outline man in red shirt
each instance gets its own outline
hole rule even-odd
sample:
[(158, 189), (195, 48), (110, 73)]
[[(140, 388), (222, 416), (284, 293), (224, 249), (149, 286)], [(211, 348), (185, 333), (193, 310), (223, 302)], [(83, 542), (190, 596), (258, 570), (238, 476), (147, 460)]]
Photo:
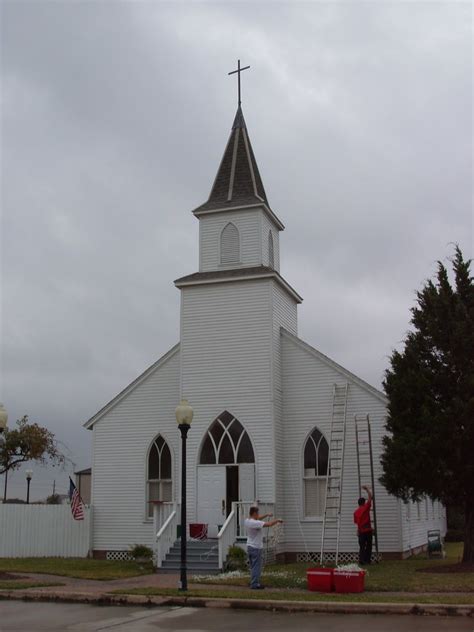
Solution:
[(371, 563), (372, 545), (372, 535), (373, 533), (371, 523), (370, 512), (372, 504), (372, 494), (370, 490), (367, 486), (362, 486), (362, 489), (366, 490), (368, 497), (367, 502), (362, 496), (358, 501), (358, 507), (354, 513), (354, 522), (357, 526), (358, 531), (359, 549), (359, 563), (362, 565)]

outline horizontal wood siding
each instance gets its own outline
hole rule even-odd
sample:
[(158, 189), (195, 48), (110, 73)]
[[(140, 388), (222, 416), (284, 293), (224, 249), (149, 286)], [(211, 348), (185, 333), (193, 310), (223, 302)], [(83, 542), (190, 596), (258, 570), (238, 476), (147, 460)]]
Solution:
[(273, 376), (275, 447), (275, 477), (276, 483), (275, 510), (278, 514), (284, 511), (285, 478), (285, 469), (286, 453), (284, 440), (283, 415), (282, 355), (281, 334), (282, 327), (297, 336), (297, 303), (276, 282), (272, 281), (272, 300), (273, 322), (272, 340), (273, 348)]
[(381, 474), (380, 456), (386, 413), (385, 403), (375, 395), (331, 366), (283, 333), (282, 337), (283, 353), (283, 406), (284, 444), (286, 453), (285, 468), (285, 550), (290, 551), (320, 551), (322, 520), (304, 519), (302, 478), (303, 470), (303, 449), (306, 438), (316, 425), (329, 441), (333, 396), (333, 385), (349, 382), (347, 413), (347, 422), (340, 550), (345, 553), (358, 550), (357, 538), (353, 518), (359, 495), (357, 473), (354, 414), (369, 414), (371, 422), (373, 445), (379, 541), (380, 551), (397, 552), (401, 550), (401, 535), (400, 514), (397, 500), (389, 495), (377, 480)]
[(151, 546), (154, 541), (152, 523), (146, 517), (146, 495), (147, 455), (152, 441), (160, 432), (168, 443), (172, 454), (173, 472), (173, 494), (176, 495), (176, 487), (179, 449), (179, 434), (175, 419), (175, 410), (179, 397), (179, 352), (176, 352), (93, 425), (94, 445), (92, 472), (92, 486), (94, 513), (93, 548), (101, 550), (125, 550), (137, 543)]
[(274, 498), (273, 415), (270, 372), (271, 368), (272, 327), (270, 307), (271, 299), (271, 279), (183, 288), (181, 310), (181, 392), (190, 402), (194, 410), (194, 420), (188, 436), (189, 521), (194, 519), (197, 499), (195, 481), (200, 445), (210, 424), (224, 410), (231, 412), (245, 427), (252, 441), (256, 459), (256, 478), (257, 496), (260, 500), (272, 502)]
[(426, 510), (426, 503), (424, 499), (419, 503), (419, 509), (416, 503), (411, 502), (407, 503), (400, 502), (402, 522), (403, 540), (403, 551), (409, 551), (427, 544), (427, 534), (428, 530), (439, 529), (444, 538), (447, 529), (446, 510), (442, 504), (435, 500), (434, 507), (434, 511), (430, 500), (428, 500), (428, 513)]
[(274, 269), (280, 272), (280, 258), (279, 235), (280, 232), (276, 226), (264, 211), (260, 211), (262, 226), (262, 252), (263, 250), (262, 259), (263, 265), (269, 266), (269, 242), (268, 235), (270, 230), (272, 231), (274, 252)]
[[(221, 264), (220, 251), (220, 239), (222, 230), (230, 221), (236, 226), (239, 232), (240, 248), (240, 265), (245, 266), (262, 265), (261, 229), (260, 212), (253, 209), (246, 211), (228, 211), (201, 217), (200, 222), (200, 271), (204, 272), (214, 270), (225, 269), (225, 265)], [(239, 267), (234, 262), (226, 267)]]

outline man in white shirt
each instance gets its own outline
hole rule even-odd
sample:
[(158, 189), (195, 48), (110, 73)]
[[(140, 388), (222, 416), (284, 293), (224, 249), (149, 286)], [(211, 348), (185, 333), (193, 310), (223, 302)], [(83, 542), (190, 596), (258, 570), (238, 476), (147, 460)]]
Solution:
[(260, 579), (262, 563), (263, 535), (263, 528), (267, 528), (283, 522), (280, 518), (266, 523), (264, 519), (272, 516), (272, 514), (267, 514), (259, 516), (259, 508), (255, 506), (250, 508), (249, 516), (245, 521), (245, 525), (247, 532), (247, 549), (249, 562), (251, 573), (251, 582), (250, 587), (253, 589), (261, 589), (265, 588), (260, 583)]

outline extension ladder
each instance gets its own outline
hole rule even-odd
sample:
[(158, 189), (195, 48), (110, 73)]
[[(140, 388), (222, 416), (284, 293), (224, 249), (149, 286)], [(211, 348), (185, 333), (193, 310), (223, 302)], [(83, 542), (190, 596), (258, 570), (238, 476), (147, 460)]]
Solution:
[(345, 447), (346, 423), (348, 383), (341, 385), (334, 384), (333, 391), (333, 403), (330, 436), (327, 475), (325, 505), (323, 517), (321, 543), (320, 564), (324, 563), (325, 553), (335, 552), (335, 559), (336, 565), (338, 560), (341, 520), (341, 509)]
[(354, 419), (355, 421), (356, 447), (358, 476), (359, 494), (362, 497), (362, 486), (369, 486), (372, 493), (372, 500), (371, 517), (374, 530), (374, 541), (376, 557), (375, 561), (379, 562), (379, 556), (376, 509), (375, 488), (371, 431), (369, 415), (355, 415)]

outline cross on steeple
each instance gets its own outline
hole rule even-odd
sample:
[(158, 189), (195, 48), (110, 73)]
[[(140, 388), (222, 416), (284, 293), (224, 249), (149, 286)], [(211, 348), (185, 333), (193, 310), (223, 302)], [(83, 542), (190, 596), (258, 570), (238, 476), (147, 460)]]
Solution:
[(238, 61), (238, 66), (237, 70), (232, 71), (227, 74), (229, 75), (237, 73), (238, 73), (238, 106), (240, 109), (241, 103), (241, 82), (240, 73), (245, 70), (250, 68), (250, 66), (248, 66), (241, 68), (240, 65), (240, 58)]

